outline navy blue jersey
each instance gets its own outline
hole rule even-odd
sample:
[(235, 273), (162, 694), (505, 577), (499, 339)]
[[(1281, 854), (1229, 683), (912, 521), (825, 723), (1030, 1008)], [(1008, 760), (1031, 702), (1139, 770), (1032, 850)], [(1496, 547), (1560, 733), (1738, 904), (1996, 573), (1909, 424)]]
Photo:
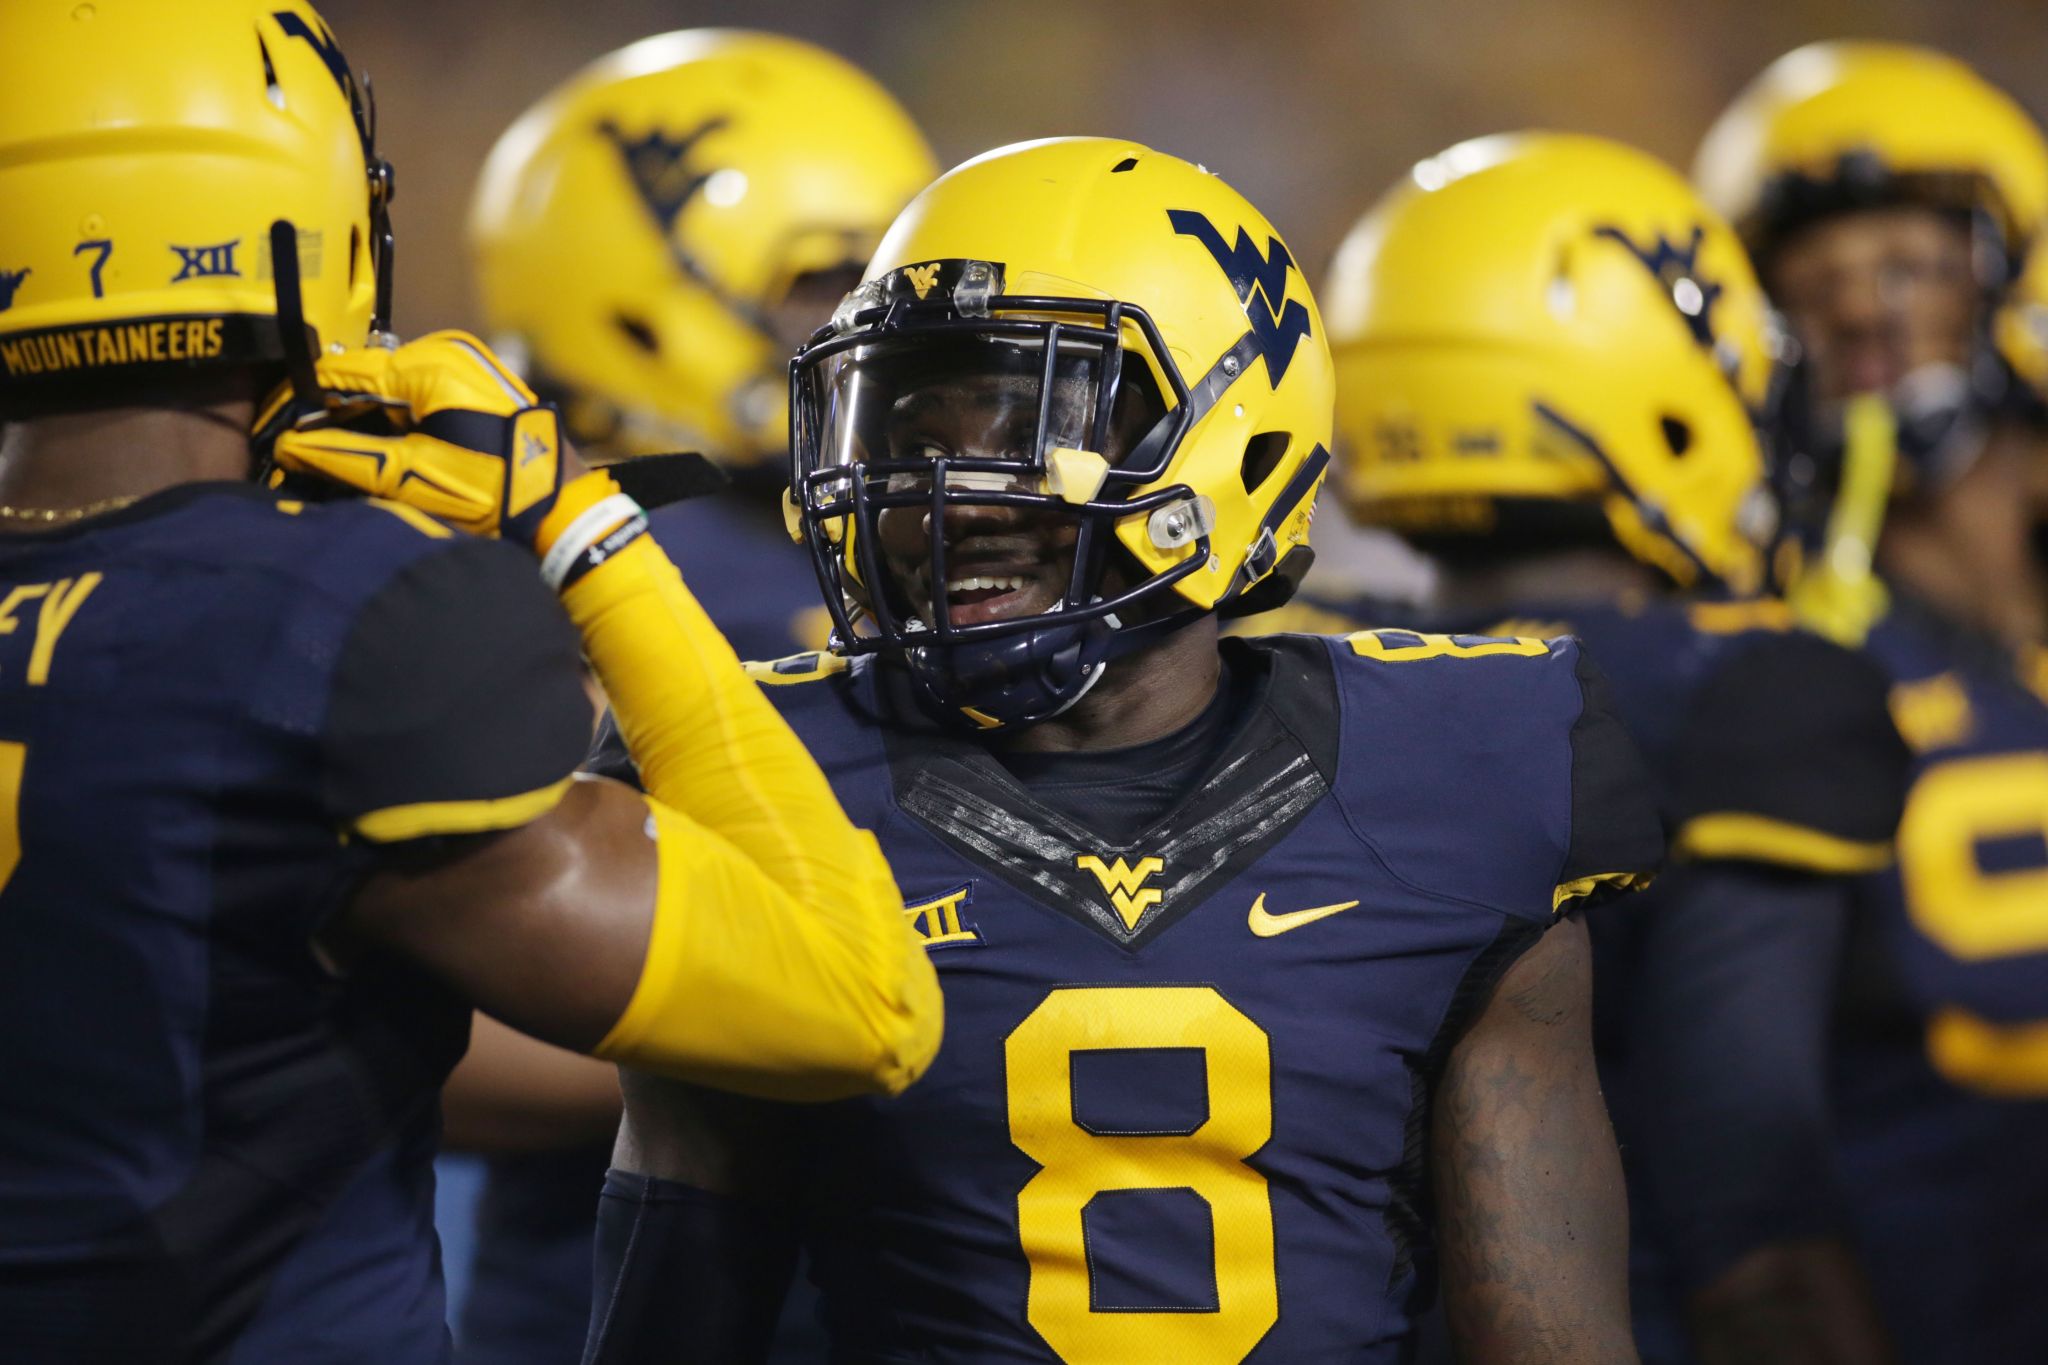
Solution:
[(830, 623), (808, 555), (790, 540), (778, 514), (737, 493), (725, 496), (689, 499), (659, 508), (650, 514), (650, 532), (675, 564), (705, 610), (742, 659), (776, 659), (798, 651), (823, 649)]
[(1888, 713), (1884, 676), (1870, 662), (1798, 627), (1791, 609), (1778, 598), (1707, 600), (1665, 596), (1612, 601), (1525, 602), (1446, 619), (1371, 603), (1303, 605), (1319, 619), (1369, 625), (1396, 619), (1502, 634), (1572, 635), (1581, 640), (1608, 680), (1617, 713), (1645, 756), (1675, 852), (1692, 861), (1742, 860), (1819, 873), (1854, 873), (1889, 865), (1907, 757)]
[(1866, 648), (1892, 679), (1893, 714), (1916, 752), (1894, 868), (1865, 881), (1850, 983), (1843, 1004), (1838, 1080), (1844, 1158), (1865, 1250), (1884, 1307), (1909, 1361), (1958, 1362), (2039, 1359), (2048, 1335), (2048, 1179), (2048, 920), (2048, 676), (2036, 660), (2015, 661), (1907, 606), (1878, 624)]
[[(1595, 955), (1595, 1037), (1602, 1082), (1621, 1143), (1631, 1194), (1632, 1305), (1644, 1360), (1689, 1361), (1682, 1302), (1748, 1252), (1769, 1243), (1849, 1232), (1845, 1197), (1828, 1143), (1826, 1033), (1855, 876), (1890, 864), (1908, 757), (1888, 715), (1885, 676), (1866, 659), (1796, 628), (1791, 611), (1777, 599), (1712, 601), (1665, 596), (1630, 600), (1519, 603), (1473, 616), (1468, 624), (1494, 632), (1574, 634), (1608, 675), (1616, 711), (1643, 749), (1678, 863), (1641, 902), (1589, 916)], [(1371, 604), (1355, 605), (1354, 619), (1376, 614)]]
[(1433, 1276), (1423, 1149), (1437, 1068), (1507, 967), (1574, 903), (1644, 878), (1661, 848), (1634, 751), (1599, 700), (1599, 683), (1573, 643), (1378, 632), (1345, 640), (1295, 636), (1227, 642), (1233, 677), (1256, 680), (1247, 716), (1204, 780), (1129, 842), (1111, 845), (1085, 819), (1042, 804), (982, 745), (882, 719), (907, 714), (887, 668), (800, 656), (759, 672), (853, 818), (878, 835), (946, 990), (947, 1036), (932, 1070), (901, 1099), (852, 1101), (807, 1114), (793, 1173), (811, 1213), (807, 1244), (836, 1360), (1169, 1362), (1396, 1361)]
[[(612, 1149), (606, 1141), (571, 1151), (491, 1156), (476, 1224), (477, 1256), (457, 1332), (463, 1365), (549, 1365), (578, 1358), (590, 1315), (590, 1255), (598, 1197)], [(673, 502), (650, 513), (650, 529), (716, 625), (743, 658), (771, 659), (824, 645), (829, 622), (808, 557), (790, 539), (776, 515), (735, 494)]]
[(507, 546), (465, 539), (412, 512), (351, 502), (302, 507), (242, 485), (187, 485), (61, 533), (0, 538), (0, 1040), (0, 1326), (9, 1360), (435, 1361), (447, 1352), (439, 1269), (429, 1215), (438, 1084), (467, 1041), (467, 1009), (397, 965), (371, 960), (331, 969), (314, 936), (385, 846), (518, 824), (553, 804), (589, 732), (572, 631), (524, 556)]

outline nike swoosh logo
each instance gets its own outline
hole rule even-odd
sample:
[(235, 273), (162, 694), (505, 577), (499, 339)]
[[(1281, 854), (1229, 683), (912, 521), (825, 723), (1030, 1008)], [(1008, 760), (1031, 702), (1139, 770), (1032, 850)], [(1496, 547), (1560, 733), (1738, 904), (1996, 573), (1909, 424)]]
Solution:
[(1265, 894), (1261, 891), (1248, 915), (1248, 926), (1254, 935), (1264, 938), (1275, 936), (1357, 906), (1360, 902), (1356, 900), (1310, 908), (1279, 915), (1270, 914), (1265, 909)]

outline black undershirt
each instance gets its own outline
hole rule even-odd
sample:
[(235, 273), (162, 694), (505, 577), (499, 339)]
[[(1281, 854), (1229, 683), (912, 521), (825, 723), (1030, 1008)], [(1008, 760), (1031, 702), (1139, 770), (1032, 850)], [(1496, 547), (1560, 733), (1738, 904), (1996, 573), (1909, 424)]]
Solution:
[(1198, 717), (1170, 735), (1143, 744), (1106, 750), (1042, 752), (995, 751), (995, 756), (1018, 782), (1041, 803), (1081, 821), (1111, 844), (1127, 844), (1184, 799), (1239, 734), (1262, 692), (1263, 672), (1224, 652), (1216, 694)]

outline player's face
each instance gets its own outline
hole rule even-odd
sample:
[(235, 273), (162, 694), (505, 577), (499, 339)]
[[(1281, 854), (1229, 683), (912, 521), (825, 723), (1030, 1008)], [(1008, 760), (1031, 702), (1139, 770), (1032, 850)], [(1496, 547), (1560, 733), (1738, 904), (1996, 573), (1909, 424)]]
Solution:
[[(886, 567), (920, 619), (935, 626), (941, 605), (953, 626), (974, 625), (1049, 611), (1059, 602), (1070, 580), (1078, 529), (1074, 521), (1032, 509), (955, 503), (944, 513), (945, 584), (932, 580), (930, 510), (911, 506), (884, 510), (877, 522)], [(885, 426), (886, 459), (958, 458), (1028, 460), (1038, 418), (1037, 381), (1024, 376), (988, 374), (950, 380), (905, 393), (890, 409)], [(1004, 475), (957, 472), (948, 475), (952, 486), (1003, 489), (1017, 486)]]
[(1803, 229), (1778, 248), (1772, 260), (1772, 292), (1807, 354), (1816, 396), (1831, 403), (1861, 392), (1888, 391), (1910, 372), (1932, 365), (1966, 366), (1974, 333), (1977, 302), (1968, 229), (1959, 221), (1931, 209), (1898, 207), (1843, 214)]

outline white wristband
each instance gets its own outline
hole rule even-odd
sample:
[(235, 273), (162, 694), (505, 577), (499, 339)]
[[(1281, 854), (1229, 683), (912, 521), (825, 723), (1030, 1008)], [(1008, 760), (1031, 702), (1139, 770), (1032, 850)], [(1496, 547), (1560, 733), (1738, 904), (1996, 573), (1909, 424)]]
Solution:
[(623, 493), (615, 493), (602, 499), (577, 516), (549, 548), (541, 562), (541, 576), (551, 589), (559, 590), (573, 567), (590, 548), (622, 525), (645, 516), (638, 502)]

